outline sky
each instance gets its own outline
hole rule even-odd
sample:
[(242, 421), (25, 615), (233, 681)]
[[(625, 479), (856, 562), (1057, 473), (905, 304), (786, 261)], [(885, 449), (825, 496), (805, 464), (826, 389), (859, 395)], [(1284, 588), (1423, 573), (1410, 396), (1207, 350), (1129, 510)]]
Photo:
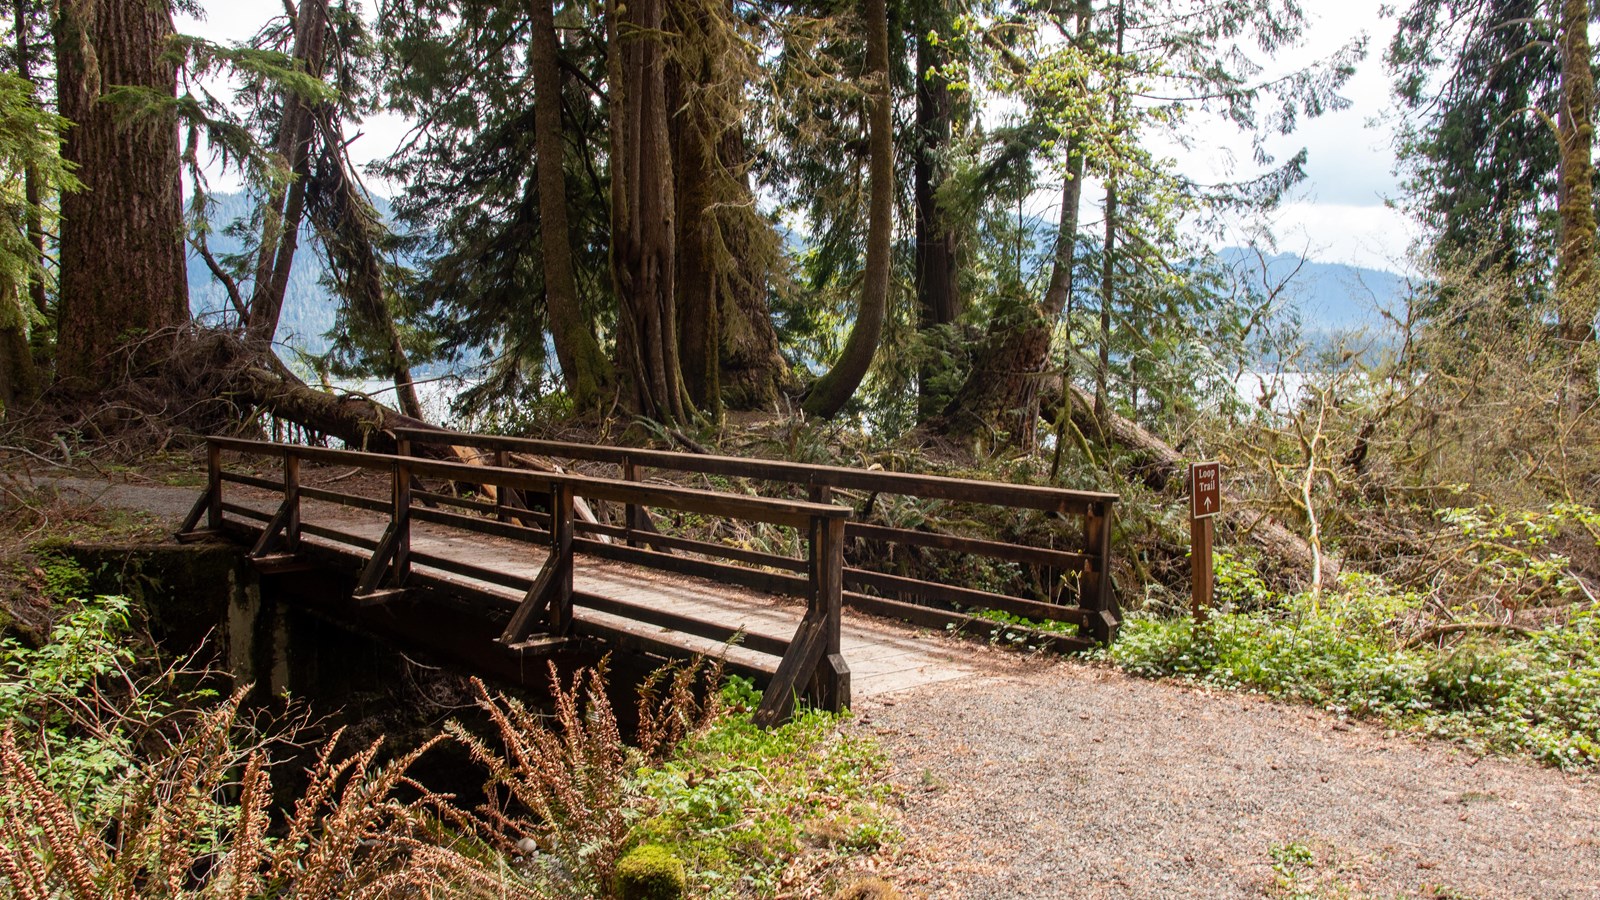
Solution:
[[(1295, 134), (1269, 142), (1269, 149), (1282, 160), (1303, 146), (1308, 150), (1307, 179), (1266, 222), (1280, 250), (1319, 260), (1407, 272), (1406, 251), (1416, 235), (1412, 222), (1385, 202), (1399, 193), (1394, 168), (1392, 124), (1385, 120), (1392, 103), (1380, 57), (1393, 32), (1394, 19), (1380, 16), (1380, 0), (1301, 0), (1311, 22), (1307, 44), (1281, 55), (1280, 65), (1302, 65), (1325, 56), (1361, 32), (1369, 35), (1368, 55), (1342, 93), (1352, 102), (1350, 108), (1301, 123)], [(1170, 150), (1186, 175), (1211, 183), (1240, 173), (1235, 161), (1250, 159), (1249, 143), (1227, 129), (1198, 122), (1192, 126), (1190, 147)], [(178, 30), (221, 42), (243, 41), (283, 8), (280, 0), (202, 0), (204, 19), (180, 15)], [(388, 155), (408, 130), (404, 120), (383, 114), (363, 123), (349, 153), (358, 164)], [(397, 186), (370, 181), (369, 186), (381, 193), (395, 193)], [(1243, 225), (1235, 236), (1223, 239), (1223, 244), (1244, 242)], [(235, 186), (226, 179), (214, 179), (217, 190)]]

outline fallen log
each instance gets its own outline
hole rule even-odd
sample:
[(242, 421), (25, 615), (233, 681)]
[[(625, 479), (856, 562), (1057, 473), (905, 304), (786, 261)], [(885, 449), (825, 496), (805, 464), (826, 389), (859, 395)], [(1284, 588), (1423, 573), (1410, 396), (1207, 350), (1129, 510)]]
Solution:
[[(1107, 409), (1103, 424), (1096, 421), (1093, 396), (1076, 385), (1069, 384), (1072, 422), (1085, 434), (1098, 434), (1103, 426), (1107, 439), (1133, 452), (1136, 459), (1128, 473), (1153, 490), (1163, 491), (1186, 478), (1186, 459), (1177, 450), (1133, 421)], [(1236, 496), (1224, 489), (1221, 520), (1237, 540), (1249, 541), (1286, 573), (1309, 581), (1316, 556), (1308, 542), (1270, 515), (1250, 508)], [(1341, 562), (1324, 551), (1321, 557), (1322, 584), (1331, 584), (1340, 574)], [(1058, 381), (1051, 406), (1059, 410), (1061, 394)]]

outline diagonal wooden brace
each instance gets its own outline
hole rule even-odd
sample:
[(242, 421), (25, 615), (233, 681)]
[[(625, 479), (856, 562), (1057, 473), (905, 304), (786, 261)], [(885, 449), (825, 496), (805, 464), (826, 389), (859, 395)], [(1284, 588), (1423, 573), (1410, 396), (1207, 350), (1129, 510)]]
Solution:
[(545, 620), (547, 611), (563, 580), (558, 570), (562, 565), (559, 548), (553, 547), (539, 574), (515, 611), (498, 641), (502, 644), (508, 646), (520, 643), (533, 633), (535, 625)]
[(399, 523), (391, 522), (383, 534), (359, 578), (353, 594), (360, 595), (373, 593), (380, 585), (384, 574), (389, 568), (399, 547), (401, 528)]
[(802, 685), (808, 684), (827, 650), (827, 624), (819, 617), (808, 614), (802, 621), (770, 682), (764, 691), (762, 701), (754, 716), (754, 722), (761, 727), (771, 727), (785, 722), (792, 716), (797, 695)]
[(181, 536), (194, 532), (199, 525), (201, 518), (205, 516), (211, 505), (210, 489), (209, 489), (198, 498), (178, 529), (176, 534)]
[(275, 548), (282, 540), (297, 505), (294, 498), (286, 498), (266, 526), (258, 539), (249, 552), (249, 557), (260, 558)]

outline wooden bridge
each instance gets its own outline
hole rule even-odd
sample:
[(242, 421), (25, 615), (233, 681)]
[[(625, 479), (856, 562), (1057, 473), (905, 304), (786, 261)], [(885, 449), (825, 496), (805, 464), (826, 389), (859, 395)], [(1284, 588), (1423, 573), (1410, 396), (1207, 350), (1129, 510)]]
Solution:
[[(828, 710), (849, 706), (853, 673), (893, 671), (893, 660), (913, 653), (892, 632), (842, 628), (844, 607), (944, 631), (999, 631), (1031, 645), (1072, 652), (1114, 639), (1120, 616), (1108, 570), (1115, 495), (841, 467), (402, 428), (395, 455), (221, 438), (209, 440), (208, 485), (182, 527), (183, 536), (221, 535), (249, 543), (251, 557), (264, 572), (340, 566), (353, 574), (352, 602), (361, 607), (392, 607), (423, 591), (450, 595), (499, 623), (493, 654), (518, 661), (565, 651), (581, 641), (598, 641), (658, 656), (716, 655), (766, 688), (758, 720), (769, 723), (787, 718), (798, 695)], [(1034, 538), (1027, 543), (919, 528), (933, 505), (947, 521), (965, 510), (979, 531), (1001, 521)], [(446, 643), (460, 621), (435, 612), (419, 629), (424, 642)], [(964, 573), (1005, 593), (930, 579), (929, 572)], [(349, 469), (317, 486), (301, 476), (311, 466)], [(381, 478), (381, 490), (343, 487), (340, 480), (357, 475)], [(483, 465), (432, 459), (448, 447), (454, 457), (475, 453)], [(577, 466), (615, 468), (616, 478), (576, 473)], [(1076, 634), (1024, 622), (1076, 624)], [(702, 483), (697, 488), (663, 480), (653, 472)]]

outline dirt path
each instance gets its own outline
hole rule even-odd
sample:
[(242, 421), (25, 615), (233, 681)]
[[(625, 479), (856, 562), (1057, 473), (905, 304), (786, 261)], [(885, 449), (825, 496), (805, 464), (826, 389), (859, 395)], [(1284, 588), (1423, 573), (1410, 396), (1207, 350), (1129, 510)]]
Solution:
[(1374, 725), (1343, 722), (1319, 711), (1240, 694), (1204, 692), (1068, 662), (991, 663), (993, 674), (859, 704), (856, 728), (883, 741), (902, 799), (907, 840), (890, 880), (927, 897), (1347, 897), (1600, 898), (1600, 784), (1528, 764), (1474, 757), (1451, 745), (1392, 736)]
[[(939, 898), (1180, 898), (1287, 897), (1600, 898), (1600, 782), (1528, 764), (1474, 757), (1452, 745), (1393, 736), (1374, 724), (1346, 723), (1319, 711), (1240, 694), (1208, 692), (1127, 677), (1103, 668), (1053, 660), (1028, 659), (980, 645), (952, 643), (973, 675), (857, 701), (854, 729), (880, 739), (890, 758), (907, 837), (886, 874), (911, 895)], [(52, 477), (55, 487), (101, 504), (148, 511), (176, 524), (199, 493), (196, 489)]]
[(72, 476), (36, 475), (22, 478), (23, 482), (33, 487), (52, 487), (62, 496), (79, 502), (110, 508), (119, 508), (149, 513), (176, 528), (193, 505), (203, 490), (199, 487), (184, 487), (151, 483), (119, 482)]

